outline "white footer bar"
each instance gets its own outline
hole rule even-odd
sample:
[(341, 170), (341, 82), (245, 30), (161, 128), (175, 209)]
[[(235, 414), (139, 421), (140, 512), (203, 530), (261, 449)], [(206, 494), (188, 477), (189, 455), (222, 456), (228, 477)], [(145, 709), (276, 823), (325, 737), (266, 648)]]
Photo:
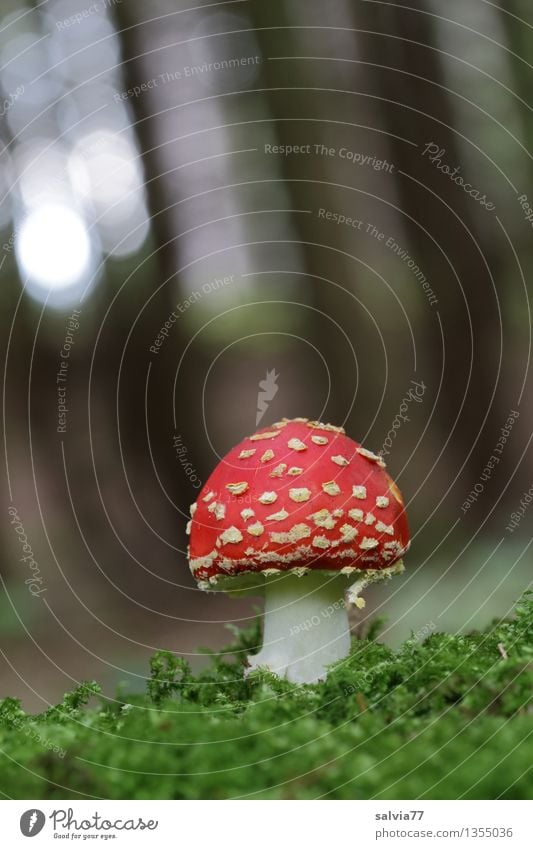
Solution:
[(427, 847), (483, 847), (487, 849), (531, 849), (533, 845), (533, 803), (527, 801), (238, 801), (4, 801), (0, 803), (2, 847), (31, 846), (37, 848), (70, 844), (127, 847), (140, 846), (177, 849), (193, 846), (223, 849), (281, 849), (341, 846), (365, 849), (369, 847), (423, 849)]

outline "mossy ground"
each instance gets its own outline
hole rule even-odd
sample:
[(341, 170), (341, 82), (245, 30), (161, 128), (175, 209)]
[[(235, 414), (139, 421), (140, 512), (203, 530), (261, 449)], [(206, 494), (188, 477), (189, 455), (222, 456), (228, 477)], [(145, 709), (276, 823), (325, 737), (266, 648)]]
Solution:
[[(185, 661), (163, 652), (154, 655), (146, 696), (120, 694), (114, 702), (100, 698), (96, 684), (83, 685), (59, 705), (38, 716), (25, 715), (15, 699), (0, 701), (0, 790), (6, 797), (35, 799), (84, 798), (224, 799), (229, 798), (306, 799), (319, 797), (341, 799), (495, 798), (530, 799), (533, 795), (533, 593), (524, 595), (512, 620), (495, 623), (484, 632), (460, 636), (433, 634), (424, 641), (408, 640), (396, 652), (376, 641), (375, 626), (365, 639), (355, 641), (351, 657), (333, 668), (325, 683), (298, 688), (261, 671), (243, 678), (243, 658), (260, 640), (259, 628), (235, 634), (235, 643), (222, 653), (212, 655), (208, 668), (194, 676)], [(94, 695), (98, 705), (87, 706)]]

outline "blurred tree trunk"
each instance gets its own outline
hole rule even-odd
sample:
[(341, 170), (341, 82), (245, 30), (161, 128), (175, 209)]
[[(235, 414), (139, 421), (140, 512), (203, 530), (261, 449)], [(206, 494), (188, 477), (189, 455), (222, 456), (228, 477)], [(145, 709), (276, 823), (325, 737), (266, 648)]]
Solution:
[[(451, 446), (445, 455), (453, 458), (450, 468), (454, 475), (473, 448), (463, 479), (466, 492), (473, 486), (491, 453), (500, 427), (508, 414), (494, 402), (485, 427), (481, 429), (496, 382), (500, 332), (499, 314), (490, 276), (500, 285), (501, 255), (498, 251), (497, 226), (494, 218), (434, 166), (423, 153), (427, 144), (434, 143), (442, 153), (442, 160), (453, 168), (460, 163), (452, 113), (434, 37), (432, 17), (393, 4), (365, 3), (358, 6), (361, 23), (368, 31), (362, 39), (361, 59), (375, 65), (370, 93), (382, 99), (383, 124), (389, 132), (396, 169), (399, 195), (412, 255), (426, 276), (437, 297), (444, 338), (444, 353), (439, 338), (429, 320), (425, 348), (421, 355), (427, 380), (436, 391), (443, 371), (438, 406), (438, 419), (442, 442), (451, 437)], [(415, 146), (402, 142), (403, 138), (417, 142)], [(420, 3), (421, 10), (427, 10), (427, 4)], [(482, 186), (488, 197), (490, 188)]]
[[(508, 0), (504, 8), (497, 7), (507, 38), (507, 46), (511, 52), (509, 59), (513, 72), (513, 89), (530, 108), (521, 107), (521, 113), (527, 149), (531, 152), (533, 145), (533, 106), (531, 95), (533, 80), (533, 70), (531, 66), (531, 58), (533, 54), (533, 23), (531, 19), (532, 7), (528, 0)], [(531, 160), (529, 160), (529, 169), (532, 170)]]
[[(145, 182), (155, 242), (156, 279), (154, 289), (164, 283), (161, 291), (153, 303), (151, 330), (138, 334), (142, 340), (138, 364), (133, 363), (130, 372), (131, 385), (128, 389), (131, 410), (136, 407), (135, 394), (139, 395), (138, 370), (145, 368), (146, 341), (154, 336), (178, 303), (190, 294), (182, 287), (178, 272), (179, 261), (184, 255), (186, 242), (179, 239), (181, 229), (177, 222), (182, 220), (177, 213), (183, 194), (185, 172), (181, 156), (176, 153), (181, 140), (175, 138), (176, 128), (197, 124), (197, 116), (184, 111), (174, 112), (187, 98), (169, 86), (147, 91), (130, 101), (145, 174)], [(201, 479), (205, 480), (210, 470), (210, 458), (206, 450), (203, 429), (197, 426), (201, 419), (203, 379), (212, 362), (212, 351), (206, 342), (195, 345), (187, 367), (180, 371), (179, 397), (175, 399), (178, 423), (174, 429), (172, 412), (174, 381), (177, 363), (190, 339), (190, 328), (183, 328), (178, 320), (172, 327), (171, 336), (153, 359), (152, 376), (153, 390), (151, 424), (154, 443), (158, 444), (159, 466), (175, 501), (188, 513), (188, 506), (196, 495), (177, 463), (172, 441), (176, 431)], [(180, 9), (169, 3), (161, 20), (144, 21), (148, 10), (141, 4), (123, 3), (113, 7), (121, 41), (125, 87), (130, 88), (179, 67), (187, 47), (173, 47), (171, 42), (182, 42), (192, 19), (179, 15)], [(136, 430), (132, 421), (132, 439)]]
[[(176, 198), (167, 187), (169, 182), (165, 175), (166, 164), (161, 152), (160, 120), (157, 115), (158, 105), (147, 92), (141, 97), (132, 97), (129, 102), (133, 118), (132, 122), (138, 142), (154, 242), (152, 246), (154, 253), (149, 266), (153, 281), (147, 292), (145, 285), (138, 294), (138, 303), (133, 303), (129, 290), (125, 295), (122, 333), (126, 335), (137, 312), (151, 299), (130, 341), (120, 393), (120, 406), (122, 423), (126, 430), (130, 454), (144, 469), (146, 480), (153, 486), (158, 510), (165, 504), (168, 511), (166, 527), (174, 544), (185, 545), (184, 529), (189, 502), (193, 500), (186, 479), (177, 465), (174, 447), (173, 394), (175, 365), (186, 341), (182, 338), (179, 322), (174, 324), (166, 344), (157, 355), (149, 352), (149, 346), (175, 307), (177, 287), (177, 234), (173, 214)], [(123, 63), (121, 67), (126, 90), (140, 84), (154, 76), (144, 29), (154, 25), (145, 24), (146, 9), (140, 4), (122, 3), (112, 7), (120, 37)], [(175, 512), (158, 488), (149, 452), (153, 453), (153, 463), (167, 493), (183, 514)], [(195, 429), (191, 427), (184, 438), (190, 453), (194, 456), (198, 445)], [(145, 383), (149, 360), (151, 364), (148, 394), (146, 398), (146, 417), (150, 440), (148, 445), (145, 424)]]
[[(317, 210), (321, 207), (335, 207), (336, 190), (331, 184), (332, 176), (327, 157), (312, 156), (304, 162), (298, 155), (282, 157), (282, 171), (293, 208), (301, 210), (310, 209), (312, 214), (293, 215), (294, 234), (300, 244), (303, 266), (299, 286), (299, 299), (314, 308), (308, 317), (307, 334), (310, 342), (320, 351), (327, 365), (331, 382), (331, 393), (325, 410), (316, 409), (315, 414), (334, 423), (346, 422), (354, 396), (355, 372), (348, 344), (338, 326), (345, 327), (359, 351), (364, 348), (364, 331), (353, 303), (338, 287), (350, 292), (355, 288), (358, 265), (339, 251), (327, 250), (332, 241), (323, 225), (317, 222)], [(279, 145), (334, 143), (326, 120), (318, 125), (301, 119), (320, 117), (324, 103), (312, 88), (318, 84), (315, 65), (298, 62), (266, 61), (270, 56), (298, 56), (305, 49), (301, 33), (295, 24), (307, 22), (296, 6), (290, 13), (286, 3), (252, 0), (250, 10), (264, 60), (261, 83), (268, 89), (267, 97), (271, 114), (276, 118), (275, 131)], [(365, 372), (359, 374), (359, 404), (365, 396)], [(358, 68), (352, 65), (351, 83), (357, 87)], [(339, 239), (338, 247), (350, 253), (354, 245), (344, 243)], [(307, 90), (289, 91), (292, 86)], [(350, 320), (347, 326), (347, 310)]]

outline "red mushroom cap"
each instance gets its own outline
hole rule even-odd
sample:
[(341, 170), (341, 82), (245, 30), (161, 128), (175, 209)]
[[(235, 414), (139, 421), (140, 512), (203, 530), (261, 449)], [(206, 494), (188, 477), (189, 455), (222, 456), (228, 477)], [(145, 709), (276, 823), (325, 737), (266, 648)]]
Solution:
[(282, 420), (246, 438), (226, 455), (212, 473), (191, 510), (189, 559), (192, 573), (202, 587), (216, 584), (221, 577), (235, 577), (245, 573), (291, 571), (301, 574), (312, 569), (350, 574), (356, 571), (386, 569), (398, 561), (409, 547), (409, 532), (402, 497), (397, 487), (385, 471), (383, 460), (348, 437), (342, 428), (303, 419)]

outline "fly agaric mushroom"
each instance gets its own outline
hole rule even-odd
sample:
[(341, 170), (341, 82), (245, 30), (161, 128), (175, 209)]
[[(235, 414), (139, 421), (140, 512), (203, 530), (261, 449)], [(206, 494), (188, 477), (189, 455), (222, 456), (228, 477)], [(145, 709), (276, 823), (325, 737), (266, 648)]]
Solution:
[(383, 459), (347, 437), (342, 427), (301, 419), (285, 419), (246, 438), (223, 458), (208, 480), (191, 510), (189, 558), (191, 570), (200, 589), (246, 592), (265, 595), (264, 643), (260, 652), (248, 658), (250, 668), (263, 666), (295, 683), (313, 683), (325, 677), (328, 665), (349, 655), (350, 635), (344, 596), (358, 607), (365, 606), (358, 593), (368, 584), (404, 571), (401, 558), (409, 548), (409, 532), (401, 493), (385, 470)]

